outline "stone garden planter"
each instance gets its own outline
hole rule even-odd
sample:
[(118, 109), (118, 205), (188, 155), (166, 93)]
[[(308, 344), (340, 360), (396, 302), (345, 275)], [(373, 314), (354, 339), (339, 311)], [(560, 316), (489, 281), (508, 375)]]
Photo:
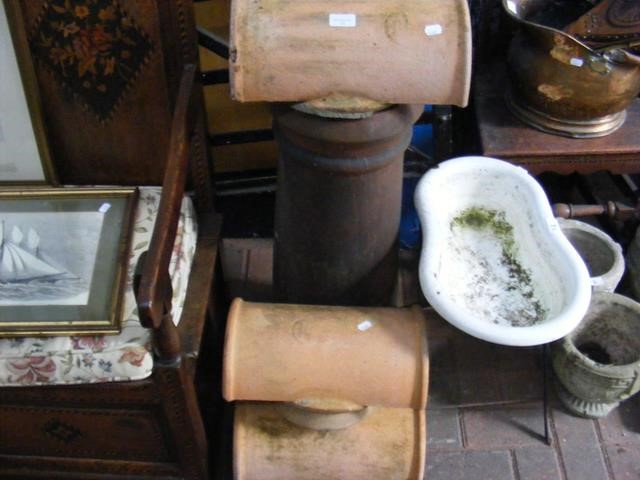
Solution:
[(559, 396), (563, 403), (571, 412), (584, 417), (596, 418), (605, 416), (622, 401), (637, 393), (640, 388), (640, 304), (622, 295), (604, 292), (595, 292), (586, 316), (576, 330), (552, 345), (552, 365), (559, 384)]
[(623, 276), (625, 269), (625, 262), (621, 246), (603, 231), (587, 223), (575, 220), (558, 219), (562, 231), (583, 259), (591, 276), (591, 283), (594, 291), (613, 292)]

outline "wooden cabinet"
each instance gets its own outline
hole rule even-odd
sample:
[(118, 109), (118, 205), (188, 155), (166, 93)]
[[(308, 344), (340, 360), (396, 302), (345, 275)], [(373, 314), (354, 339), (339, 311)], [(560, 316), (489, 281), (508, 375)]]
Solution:
[(22, 25), (26, 31), (36, 72), (54, 165), (61, 184), (117, 184), (122, 185), (161, 184), (168, 148), (172, 114), (175, 104), (179, 81), (184, 63), (197, 63), (197, 55), (192, 2), (188, 0), (163, 1), (159, 0), (130, 1), (100, 0), (88, 2), (21, 0)]

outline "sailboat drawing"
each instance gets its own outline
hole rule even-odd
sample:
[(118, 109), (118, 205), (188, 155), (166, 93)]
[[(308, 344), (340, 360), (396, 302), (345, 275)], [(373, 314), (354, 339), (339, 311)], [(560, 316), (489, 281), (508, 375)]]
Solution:
[(53, 265), (45, 259), (39, 252), (40, 237), (34, 229), (30, 228), (26, 237), (18, 226), (13, 226), (10, 235), (6, 236), (4, 221), (0, 221), (0, 283), (28, 282), (34, 280), (54, 280), (70, 273)]
[(3, 307), (50, 306), (88, 306), (98, 255), (98, 247), (104, 214), (96, 212), (66, 212), (63, 218), (54, 212), (0, 212), (0, 322), (3, 316), (14, 315), (15, 309)]

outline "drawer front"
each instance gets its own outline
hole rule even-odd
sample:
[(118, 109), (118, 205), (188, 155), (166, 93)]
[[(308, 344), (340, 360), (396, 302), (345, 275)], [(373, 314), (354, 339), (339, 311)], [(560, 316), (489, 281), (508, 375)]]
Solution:
[(69, 408), (0, 405), (0, 454), (16, 455), (103, 459), (164, 462), (171, 460), (163, 438), (163, 428), (153, 410), (137, 410)]

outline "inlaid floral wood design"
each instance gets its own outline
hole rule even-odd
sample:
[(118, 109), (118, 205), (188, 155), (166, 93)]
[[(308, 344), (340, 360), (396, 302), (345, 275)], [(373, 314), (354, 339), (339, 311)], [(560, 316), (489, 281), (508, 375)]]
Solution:
[(109, 120), (126, 91), (131, 85), (149, 59), (153, 49), (149, 36), (139, 27), (116, 0), (47, 0), (31, 31), (30, 46), (35, 58), (44, 64), (65, 87), (69, 90), (102, 121)]

